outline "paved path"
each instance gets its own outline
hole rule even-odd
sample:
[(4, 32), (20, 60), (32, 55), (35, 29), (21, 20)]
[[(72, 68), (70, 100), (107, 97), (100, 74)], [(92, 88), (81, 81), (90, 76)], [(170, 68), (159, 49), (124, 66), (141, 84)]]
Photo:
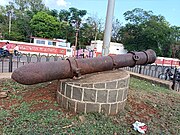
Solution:
[(13, 73), (0, 73), (0, 79), (7, 78), (11, 78), (11, 74)]
[(171, 81), (164, 80), (157, 78), (149, 76), (136, 73), (127, 71), (130, 73), (130, 76), (140, 79), (142, 79), (152, 83), (157, 84), (161, 86), (166, 88), (171, 89), (172, 83)]

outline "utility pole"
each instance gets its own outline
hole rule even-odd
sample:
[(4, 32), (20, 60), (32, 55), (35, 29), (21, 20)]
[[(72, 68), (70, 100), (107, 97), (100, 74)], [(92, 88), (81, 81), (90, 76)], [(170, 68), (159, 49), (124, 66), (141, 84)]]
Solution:
[(107, 56), (109, 54), (109, 50), (111, 38), (112, 24), (113, 17), (114, 11), (115, 0), (108, 0), (108, 5), (107, 9), (106, 20), (105, 29), (103, 42), (102, 53), (103, 56)]

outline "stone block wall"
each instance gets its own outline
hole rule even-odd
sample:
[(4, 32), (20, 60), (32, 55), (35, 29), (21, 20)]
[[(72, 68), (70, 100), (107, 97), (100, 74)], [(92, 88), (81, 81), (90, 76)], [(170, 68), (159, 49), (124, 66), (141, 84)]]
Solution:
[(57, 91), (57, 101), (60, 105), (62, 107), (67, 110), (77, 113), (81, 113), (82, 112), (86, 113), (91, 112), (102, 112), (109, 115), (113, 115), (124, 109), (124, 108), (127, 98), (129, 83), (129, 79), (130, 77), (128, 73), (125, 77), (119, 77), (119, 79), (115, 79), (108, 81), (97, 82), (89, 83), (81, 83), (83, 82), (78, 83), (76, 80), (75, 82), (71, 81), (63, 80), (62, 82), (60, 79)]

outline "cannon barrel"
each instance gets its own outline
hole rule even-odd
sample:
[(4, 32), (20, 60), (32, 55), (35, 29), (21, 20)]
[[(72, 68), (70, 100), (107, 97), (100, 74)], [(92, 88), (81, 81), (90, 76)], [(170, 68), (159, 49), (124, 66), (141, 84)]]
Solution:
[(16, 69), (13, 73), (12, 75), (12, 79), (13, 79), (19, 83), (28, 85), (40, 83), (59, 79), (73, 78), (75, 76), (79, 77), (78, 76), (86, 74), (104, 71), (120, 68), (130, 66), (128, 67), (132, 67), (136, 65), (141, 65), (154, 63), (156, 59), (156, 55), (154, 51), (150, 49), (149, 50), (140, 52), (129, 52), (126, 54), (122, 54), (110, 56), (106, 56), (91, 58), (81, 59), (69, 58), (65, 60), (52, 62), (44, 62), (34, 63), (28, 64)]

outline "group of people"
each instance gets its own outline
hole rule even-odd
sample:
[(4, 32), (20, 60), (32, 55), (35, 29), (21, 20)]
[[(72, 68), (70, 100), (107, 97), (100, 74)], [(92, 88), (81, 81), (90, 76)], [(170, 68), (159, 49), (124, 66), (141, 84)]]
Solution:
[[(0, 54), (2, 54), (4, 56), (8, 56), (14, 54), (16, 57), (18, 55), (19, 51), (19, 47), (16, 43), (15, 47), (11, 44), (8, 43), (10, 42), (6, 42), (4, 46), (1, 48), (0, 49)], [(13, 49), (13, 47), (14, 47), (14, 48)]]

